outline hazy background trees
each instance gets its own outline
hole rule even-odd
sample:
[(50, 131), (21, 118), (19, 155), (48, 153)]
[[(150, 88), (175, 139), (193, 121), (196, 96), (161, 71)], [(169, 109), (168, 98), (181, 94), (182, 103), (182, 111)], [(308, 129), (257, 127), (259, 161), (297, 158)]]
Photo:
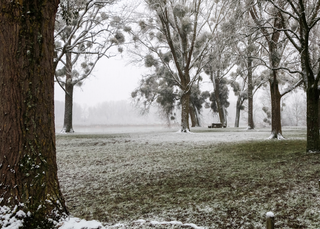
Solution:
[(56, 18), (55, 31), (55, 47), (56, 57), (54, 62), (56, 70), (55, 74), (57, 83), (62, 87), (65, 93), (64, 123), (62, 132), (70, 133), (74, 132), (73, 127), (73, 90), (74, 86), (81, 86), (86, 78), (91, 75), (98, 61), (102, 58), (109, 58), (116, 55), (117, 50), (112, 48), (116, 46), (121, 53), (123, 49), (120, 45), (124, 43), (125, 39), (121, 31), (120, 23), (121, 19), (120, 15), (116, 15), (112, 12), (112, 8), (119, 1), (115, 0), (94, 1), (94, 0), (79, 1), (75, 0), (61, 0)]

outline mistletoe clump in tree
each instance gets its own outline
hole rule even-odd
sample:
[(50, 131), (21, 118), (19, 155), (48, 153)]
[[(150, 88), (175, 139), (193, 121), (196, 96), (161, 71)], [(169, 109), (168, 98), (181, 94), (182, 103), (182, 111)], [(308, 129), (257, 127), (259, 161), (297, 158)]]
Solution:
[(234, 1), (223, 1), (215, 5), (214, 9), (214, 17), (207, 21), (210, 33), (213, 37), (211, 40), (210, 48), (206, 57), (206, 63), (203, 71), (208, 75), (213, 85), (213, 93), (210, 94), (211, 106), (214, 112), (219, 114), (220, 121), (225, 127), (227, 124), (227, 119), (226, 117), (227, 113), (226, 108), (229, 106), (228, 97), (229, 90), (228, 90), (226, 77), (231, 70), (235, 65), (235, 57), (233, 49), (233, 46), (235, 42), (234, 24), (234, 18), (232, 15), (237, 15), (236, 7), (238, 3)]
[(227, 124), (227, 114), (228, 116), (227, 108), (228, 108), (230, 104), (228, 100), (229, 96), (228, 81), (223, 78), (219, 80), (218, 85), (215, 86), (215, 91), (211, 93), (209, 99), (211, 102), (210, 107), (214, 113), (220, 114), (219, 115), (220, 123), (222, 123), (226, 128)]
[[(156, 68), (155, 73), (148, 75), (143, 77), (138, 88), (134, 90), (131, 94), (135, 104), (140, 110), (142, 115), (149, 112), (151, 105), (157, 103), (160, 110), (161, 117), (165, 118), (166, 122), (170, 126), (171, 121), (176, 119), (176, 114), (174, 110), (181, 107), (180, 100), (182, 93), (177, 85), (170, 75), (171, 73), (164, 67)], [(200, 125), (200, 121), (199, 114), (201, 113), (202, 105), (205, 101), (203, 97), (199, 88), (199, 84), (192, 86), (190, 97), (190, 105), (189, 109), (192, 127)], [(148, 66), (155, 63), (149, 56), (145, 60), (145, 65)]]
[[(176, 101), (177, 97), (177, 91), (175, 90), (174, 83), (170, 76), (170, 72), (167, 71), (166, 68), (163, 67), (158, 69), (155, 73), (145, 76), (140, 80), (140, 84), (137, 89), (136, 89), (130, 94), (133, 99), (136, 107), (138, 107), (143, 115), (149, 112), (151, 105), (155, 103), (159, 105), (161, 115), (167, 120), (168, 125), (170, 124), (170, 120), (172, 116)], [(150, 60), (150, 59), (146, 58), (146, 66)]]
[(72, 125), (73, 99), (74, 85), (81, 86), (83, 82), (92, 72), (97, 63), (101, 58), (105, 57), (109, 58), (115, 55), (117, 51), (111, 51), (112, 47), (117, 46), (120, 53), (123, 49), (120, 45), (124, 43), (125, 38), (121, 31), (121, 17), (112, 14), (109, 8), (117, 2), (114, 0), (106, 0), (102, 1), (88, 0), (83, 1), (73, 0), (62, 0), (56, 17), (55, 34), (55, 47), (56, 57), (54, 61), (56, 81), (62, 87), (65, 92), (65, 104), (64, 123), (62, 132), (66, 133), (70, 133), (74, 132)]

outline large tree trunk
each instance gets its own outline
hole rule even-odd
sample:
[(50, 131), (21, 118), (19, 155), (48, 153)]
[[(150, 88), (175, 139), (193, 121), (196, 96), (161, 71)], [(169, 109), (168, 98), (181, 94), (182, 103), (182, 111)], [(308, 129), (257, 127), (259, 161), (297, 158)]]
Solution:
[(253, 90), (252, 73), (252, 60), (250, 56), (248, 59), (248, 89), (247, 93), (248, 101), (248, 129), (254, 129), (253, 112)]
[(186, 93), (181, 97), (181, 132), (186, 132), (190, 131), (189, 124), (189, 115), (190, 97), (190, 91)]
[(53, 31), (54, 33), (55, 14), (60, 0), (30, 0), (28, 1), (1, 1), (0, 5), (1, 9), (0, 16), (1, 27), (0, 38), (1, 45), (0, 60), (0, 172), (1, 176), (0, 201), (0, 206), (8, 206), (11, 210), (16, 206), (25, 212), (30, 212), (25, 221), (25, 228), (49, 228), (47, 219), (58, 217), (67, 212), (64, 199), (60, 191), (57, 175), (54, 117), (54, 69), (53, 64), (54, 48)]
[(318, 111), (319, 109), (318, 104), (319, 96), (319, 92), (317, 88), (312, 87), (307, 89), (307, 146), (306, 151), (309, 152), (319, 152), (320, 147), (319, 146), (319, 127)]
[[(307, 45), (302, 47), (301, 60), (301, 64), (302, 70), (305, 74), (305, 85), (307, 97), (307, 143), (306, 152), (320, 152), (319, 137), (319, 117), (318, 119), (319, 108), (318, 101), (319, 103), (319, 98), (318, 81), (316, 80), (313, 72), (311, 66), (308, 50), (309, 47)], [(307, 34), (305, 36), (306, 44), (308, 44)]]
[(271, 134), (269, 138), (270, 139), (281, 139), (283, 138), (282, 134), (281, 119), (281, 95), (279, 91), (279, 88), (276, 73), (277, 75), (277, 71), (273, 71), (273, 75), (271, 80), (269, 81), (270, 85), (271, 99)]

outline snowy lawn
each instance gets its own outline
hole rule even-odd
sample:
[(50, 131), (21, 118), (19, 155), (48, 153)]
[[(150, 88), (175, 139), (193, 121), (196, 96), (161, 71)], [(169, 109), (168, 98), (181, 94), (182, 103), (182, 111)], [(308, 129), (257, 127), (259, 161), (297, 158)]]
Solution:
[(270, 211), (275, 212), (276, 228), (318, 228), (320, 220), (320, 193), (318, 181), (320, 177), (320, 154), (305, 154), (305, 129), (284, 129), (283, 134), (287, 139), (282, 141), (266, 140), (270, 133), (270, 129), (260, 129), (251, 131), (230, 128), (220, 129), (196, 128), (189, 134), (178, 133), (169, 129), (152, 132), (136, 132), (112, 134), (85, 134), (57, 135), (57, 156), (60, 184), (70, 211), (73, 216), (88, 220), (98, 220), (107, 228), (265, 228), (265, 214)]

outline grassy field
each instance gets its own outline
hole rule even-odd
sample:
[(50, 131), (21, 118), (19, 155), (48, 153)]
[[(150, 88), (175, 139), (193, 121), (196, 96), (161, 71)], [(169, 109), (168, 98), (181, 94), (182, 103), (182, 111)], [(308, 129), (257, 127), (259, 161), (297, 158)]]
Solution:
[[(305, 154), (305, 129), (289, 129), (284, 131), (285, 141), (265, 140), (269, 134), (269, 130), (213, 129), (195, 129), (195, 134), (178, 134), (169, 130), (160, 132), (120, 134), (77, 134), (57, 136), (57, 154), (60, 183), (70, 211), (72, 215), (89, 220), (99, 220), (107, 226), (115, 228), (186, 228), (186, 225), (155, 225), (151, 221), (179, 221), (183, 223), (192, 223), (205, 228), (265, 228), (265, 214), (269, 211), (275, 212), (276, 228), (320, 228), (320, 192), (318, 182), (320, 178), (320, 154)], [(143, 223), (134, 222), (139, 219), (144, 219)], [(119, 223), (123, 226), (113, 226)]]

